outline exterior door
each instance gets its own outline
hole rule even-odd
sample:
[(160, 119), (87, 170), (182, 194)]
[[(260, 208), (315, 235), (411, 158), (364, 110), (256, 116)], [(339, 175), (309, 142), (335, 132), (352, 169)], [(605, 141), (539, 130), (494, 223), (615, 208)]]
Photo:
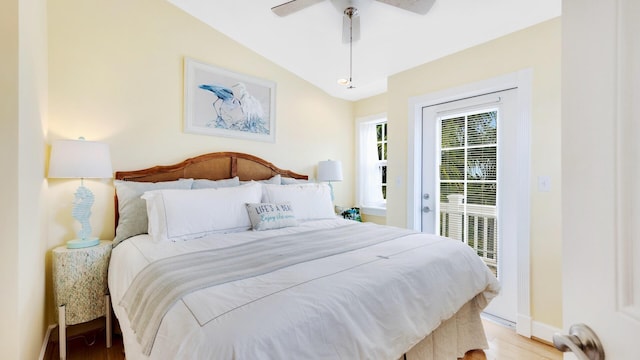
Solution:
[(639, 359), (638, 343), (640, 336), (640, 190), (640, 0), (563, 0), (562, 127), (562, 183), (563, 248), (562, 252), (563, 274), (563, 325), (565, 334), (571, 325), (583, 323), (590, 327), (601, 340), (607, 360)]
[(500, 281), (502, 287), (500, 295), (493, 300), (485, 311), (490, 314), (514, 323), (517, 319), (517, 205), (515, 201), (517, 197), (517, 131), (516, 90), (512, 89), (426, 107), (423, 110), (423, 198), (422, 231), (438, 234), (462, 241), (474, 249)]

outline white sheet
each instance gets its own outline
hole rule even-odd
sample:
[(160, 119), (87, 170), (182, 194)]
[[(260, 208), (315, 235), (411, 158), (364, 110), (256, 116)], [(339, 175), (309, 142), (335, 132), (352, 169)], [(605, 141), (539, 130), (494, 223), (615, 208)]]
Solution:
[[(190, 295), (184, 301), (206, 298), (209, 311), (218, 313), (222, 309), (232, 309), (201, 326), (182, 301), (176, 304), (163, 320), (150, 358), (265, 359), (297, 358), (302, 359), (396, 359), (453, 314), (464, 304), (475, 297), (481, 307), (493, 297), (498, 288), (496, 279), (469, 247), (457, 241), (423, 234), (417, 234), (353, 252), (294, 266), (258, 277), (218, 286)], [(332, 227), (347, 220), (336, 219), (301, 223), (301, 226), (260, 232), (242, 232), (177, 243), (156, 244), (145, 235), (132, 238), (117, 246), (112, 253), (109, 274), (109, 284), (115, 311), (124, 334), (127, 359), (145, 359), (130, 329), (125, 313), (118, 303), (137, 272), (152, 261), (179, 253), (227, 246), (256, 239), (261, 237), (307, 230), (311, 227)], [(348, 264), (352, 258), (372, 260), (364, 265), (350, 268)], [(295, 285), (302, 274), (315, 280)], [(415, 250), (401, 252), (416, 245), (424, 245)]]

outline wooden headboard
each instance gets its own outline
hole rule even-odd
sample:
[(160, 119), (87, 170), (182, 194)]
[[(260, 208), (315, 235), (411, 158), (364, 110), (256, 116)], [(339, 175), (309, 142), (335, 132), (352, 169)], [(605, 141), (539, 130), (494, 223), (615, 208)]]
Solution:
[(151, 182), (178, 180), (182, 178), (205, 179), (216, 180), (232, 178), (238, 176), (241, 181), (254, 180), (263, 180), (268, 179), (278, 174), (285, 177), (308, 180), (308, 176), (279, 168), (267, 161), (249, 154), (233, 152), (215, 152), (187, 159), (177, 164), (165, 166), (156, 166), (146, 169), (130, 171), (117, 171), (114, 179), (128, 181)]
[[(241, 181), (256, 180), (266, 180), (278, 174), (282, 176), (297, 179), (308, 180), (308, 176), (279, 168), (267, 161), (249, 154), (233, 152), (214, 152), (187, 159), (177, 164), (164, 166), (156, 166), (146, 169), (130, 171), (117, 171), (114, 179), (128, 181), (148, 182), (171, 181), (186, 178), (216, 180), (232, 178), (238, 176)], [(116, 195), (115, 202), (115, 220), (117, 226), (118, 220), (118, 201)]]

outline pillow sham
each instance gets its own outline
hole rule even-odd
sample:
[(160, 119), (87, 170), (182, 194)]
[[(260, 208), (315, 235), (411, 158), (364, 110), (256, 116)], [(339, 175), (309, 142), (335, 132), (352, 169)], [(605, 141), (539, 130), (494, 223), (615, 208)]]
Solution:
[(247, 203), (246, 206), (253, 230), (257, 231), (282, 228), (284, 227), (297, 226), (298, 224), (291, 205), (288, 201), (283, 203)]
[(227, 187), (239, 186), (240, 184), (239, 177), (236, 177), (228, 179), (217, 180), (199, 179), (195, 179), (193, 182), (192, 189), (216, 188)]
[(181, 180), (162, 182), (141, 182), (118, 180), (114, 180), (115, 189), (118, 200), (118, 210), (119, 218), (113, 243), (114, 246), (120, 242), (136, 235), (147, 233), (148, 225), (147, 211), (145, 201), (139, 197), (145, 192), (160, 189), (191, 189), (193, 181), (193, 179), (179, 179)]
[(301, 184), (308, 184), (310, 183), (309, 180), (298, 179), (286, 177), (282, 177), (281, 179), (281, 183), (282, 185)]
[(261, 183), (251, 183), (234, 187), (211, 188), (207, 189), (178, 190), (174, 189), (150, 191), (144, 193), (142, 197), (146, 202), (148, 218), (148, 232), (155, 242), (187, 240), (203, 237), (210, 234), (251, 229), (251, 224), (245, 204), (259, 202), (262, 194)]
[(264, 184), (280, 184), (281, 182), (281, 175), (279, 174), (277, 174), (275, 175), (269, 179), (261, 180), (254, 180), (244, 181), (240, 181), (241, 184), (245, 183), (249, 183), (253, 181)]
[(308, 184), (286, 185), (263, 185), (263, 193), (262, 202), (269, 203), (280, 203), (289, 202), (295, 211), (295, 216), (297, 220), (302, 220), (323, 219), (336, 217), (334, 210), (329, 186), (326, 184), (306, 183)]

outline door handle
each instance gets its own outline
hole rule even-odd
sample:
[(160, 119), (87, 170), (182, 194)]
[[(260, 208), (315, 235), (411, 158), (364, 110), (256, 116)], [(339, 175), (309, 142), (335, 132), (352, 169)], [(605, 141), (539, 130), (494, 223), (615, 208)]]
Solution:
[(584, 324), (575, 324), (570, 327), (568, 335), (556, 333), (553, 337), (553, 343), (556, 348), (563, 352), (573, 352), (579, 360), (604, 360), (605, 358), (604, 350), (599, 339), (593, 330)]

